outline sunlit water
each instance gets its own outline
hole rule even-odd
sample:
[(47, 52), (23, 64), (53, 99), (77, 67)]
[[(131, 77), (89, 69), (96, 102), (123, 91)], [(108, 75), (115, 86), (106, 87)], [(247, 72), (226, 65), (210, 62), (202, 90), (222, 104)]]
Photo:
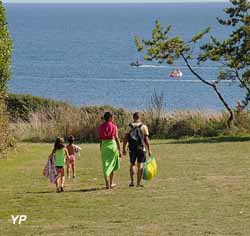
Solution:
[[(11, 92), (20, 93), (30, 93), (35, 95), (67, 101), (76, 105), (98, 105), (105, 104), (132, 109), (144, 109), (150, 106), (151, 97), (155, 90), (159, 94), (163, 91), (166, 107), (171, 110), (181, 109), (221, 110), (223, 107), (212, 90), (202, 84), (191, 74), (182, 61), (178, 61), (176, 65), (170, 66), (163, 64), (159, 66), (154, 63), (144, 62), (142, 67), (131, 67), (130, 63), (138, 58), (142, 61), (144, 55), (137, 52), (134, 43), (134, 36), (139, 35), (145, 38), (149, 38), (156, 19), (160, 20), (164, 26), (170, 24), (172, 25), (171, 35), (179, 35), (188, 40), (192, 34), (208, 26), (212, 26), (212, 33), (222, 39), (230, 30), (216, 23), (216, 16), (223, 16), (222, 10), (227, 3), (202, 3), (176, 4), (109, 4), (105, 5), (97, 4), (66, 4), (62, 5), (54, 4), (7, 4), (8, 21), (11, 34), (14, 41), (13, 73), (9, 86)], [(219, 86), (221, 90), (230, 104), (234, 104), (240, 96), (241, 92), (237, 84), (226, 81)], [(220, 68), (216, 65), (208, 63), (195, 68), (204, 78), (212, 80), (216, 79), (216, 73)], [(183, 71), (183, 78), (175, 79), (168, 77), (171, 70), (178, 67)]]

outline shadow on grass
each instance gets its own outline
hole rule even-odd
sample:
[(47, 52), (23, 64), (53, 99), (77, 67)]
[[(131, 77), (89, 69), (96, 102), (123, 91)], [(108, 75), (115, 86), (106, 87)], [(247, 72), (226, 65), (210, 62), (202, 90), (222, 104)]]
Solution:
[(232, 142), (241, 142), (250, 141), (250, 136), (221, 136), (217, 137), (213, 137), (197, 138), (191, 138), (175, 140), (170, 140), (165, 142), (161, 142), (153, 143), (152, 145), (172, 144), (191, 144), (208, 143), (215, 143)]
[[(100, 188), (95, 188), (83, 189), (71, 190), (67, 190), (67, 189), (64, 191), (65, 193), (72, 192), (70, 193), (75, 192), (91, 192), (105, 190), (107, 189), (104, 187)], [(39, 191), (37, 192), (24, 192), (20, 193), (22, 192), (16, 193), (21, 195), (28, 194), (47, 194), (56, 193), (56, 191)]]
[(67, 190), (64, 192), (93, 192), (97, 191), (106, 190), (106, 188), (104, 187), (100, 187), (102, 188), (93, 188), (85, 189), (71, 190), (67, 191)]
[(41, 191), (37, 192), (22, 192), (16, 193), (21, 195), (26, 194), (46, 194), (55, 193), (55, 191)]

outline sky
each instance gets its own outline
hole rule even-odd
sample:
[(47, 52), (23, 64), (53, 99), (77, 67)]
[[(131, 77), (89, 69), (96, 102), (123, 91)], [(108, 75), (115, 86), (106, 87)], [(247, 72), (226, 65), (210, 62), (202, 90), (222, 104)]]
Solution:
[(4, 3), (46, 3), (88, 3), (125, 3), (123, 2), (130, 3), (148, 3), (161, 2), (165, 3), (170, 2), (184, 2), (182, 3), (189, 2), (225, 2), (229, 0), (3, 0)]

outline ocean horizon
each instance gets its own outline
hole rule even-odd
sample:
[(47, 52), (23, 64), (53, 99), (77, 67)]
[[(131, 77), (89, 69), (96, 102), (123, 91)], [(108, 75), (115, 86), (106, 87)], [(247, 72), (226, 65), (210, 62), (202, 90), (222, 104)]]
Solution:
[[(160, 20), (163, 26), (172, 25), (171, 35), (179, 35), (185, 39), (191, 38), (193, 34), (211, 25), (213, 35), (222, 38), (229, 33), (229, 29), (219, 25), (216, 21), (217, 16), (223, 17), (223, 8), (228, 4), (224, 2), (212, 3), (172, 3), (123, 3), (117, 4), (75, 3), (71, 4), (63, 3), (38, 3), (27, 3), (23, 4), (5, 3), (9, 28), (14, 42), (14, 48), (12, 72), (12, 78), (9, 84), (10, 92), (14, 93), (29, 94), (70, 102), (75, 105), (108, 105), (130, 109), (146, 109), (150, 107), (153, 92), (164, 94), (164, 101), (168, 110), (188, 109), (193, 110), (222, 110), (223, 106), (212, 91), (197, 80), (190, 72), (181, 59), (173, 65), (163, 64), (159, 65), (155, 62), (148, 62), (143, 60), (143, 54), (137, 52), (134, 43), (134, 38), (137, 34), (142, 38), (149, 39), (156, 19)], [(242, 92), (237, 84), (226, 81), (220, 84), (220, 89), (225, 96), (230, 105), (234, 105)], [(221, 65), (208, 62), (199, 66), (195, 65), (195, 69), (208, 80), (215, 80), (217, 72), (221, 69)], [(180, 68), (183, 73), (183, 78), (177, 80), (169, 77), (169, 73), (176, 68)], [(136, 68), (129, 65), (138, 59), (144, 65)], [(198, 46), (193, 49), (195, 53), (198, 52)]]

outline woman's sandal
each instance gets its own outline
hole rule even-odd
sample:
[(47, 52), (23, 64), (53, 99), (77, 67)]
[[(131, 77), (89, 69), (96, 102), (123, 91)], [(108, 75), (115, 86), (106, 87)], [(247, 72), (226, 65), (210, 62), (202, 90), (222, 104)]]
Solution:
[(141, 188), (145, 187), (141, 184), (139, 185), (135, 186), (137, 187), (141, 187)]

